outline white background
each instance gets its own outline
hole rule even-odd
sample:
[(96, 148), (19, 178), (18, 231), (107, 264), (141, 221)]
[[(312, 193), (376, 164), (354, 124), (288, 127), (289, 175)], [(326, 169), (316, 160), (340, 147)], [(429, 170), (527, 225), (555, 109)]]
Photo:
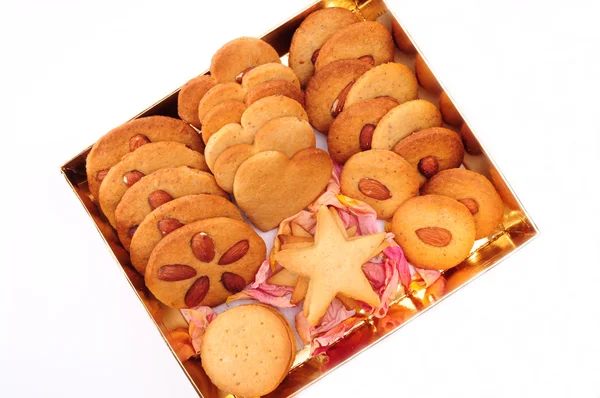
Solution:
[[(597, 1), (508, 0), (500, 1), (457, 0), (413, 1), (392, 0), (392, 4), (541, 229), (541, 236), (514, 256), (448, 300), (308, 389), (302, 396), (497, 397), (600, 397), (600, 290), (598, 170), (600, 166), (599, 94), (600, 90), (600, 6)], [(268, 1), (105, 1), (86, 2), (59, 0), (2, 2), (0, 14), (1, 177), (0, 200), (0, 397), (195, 397), (195, 393), (146, 315), (79, 203), (59, 173), (59, 166), (107, 132), (208, 67), (211, 55), (222, 43), (241, 35), (257, 36), (304, 7), (309, 0)]]

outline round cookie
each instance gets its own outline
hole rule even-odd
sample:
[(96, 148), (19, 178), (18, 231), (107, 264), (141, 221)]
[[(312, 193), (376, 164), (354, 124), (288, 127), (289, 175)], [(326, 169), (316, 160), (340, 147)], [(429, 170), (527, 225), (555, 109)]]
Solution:
[(433, 93), (440, 93), (442, 90), (441, 86), (431, 71), (429, 67), (420, 54), (417, 54), (415, 62), (415, 73), (419, 83), (424, 89)]
[(297, 76), (291, 68), (280, 63), (267, 63), (253, 68), (244, 74), (242, 80), (242, 87), (247, 89), (261, 83), (274, 80), (282, 80), (293, 84), (296, 88), (300, 89), (300, 83)]
[(90, 192), (97, 201), (100, 186), (109, 169), (120, 161), (124, 155), (134, 151), (142, 145), (149, 142), (172, 141), (187, 145), (193, 150), (201, 152), (204, 148), (204, 144), (195, 130), (183, 121), (165, 116), (151, 116), (132, 120), (112, 130), (97, 141), (93, 146), (86, 160), (87, 179)]
[(335, 32), (320, 49), (315, 65), (315, 70), (319, 71), (327, 65), (337, 60), (346, 59), (358, 59), (360, 58), (370, 65), (374, 66), (393, 61), (394, 51), (394, 44), (390, 33), (381, 23), (374, 21), (364, 21), (350, 25)]
[(118, 204), (128, 188), (145, 176), (161, 168), (185, 166), (204, 171), (208, 171), (204, 155), (188, 148), (183, 144), (175, 142), (164, 141), (144, 145), (135, 151), (124, 156), (121, 161), (111, 168), (102, 182), (99, 191), (99, 203), (102, 211), (112, 226), (116, 225), (114, 213)]
[(211, 136), (206, 146), (205, 153), (207, 165), (211, 171), (214, 170), (215, 163), (219, 156), (227, 149), (235, 145), (242, 144), (251, 144), (254, 140), (254, 133), (243, 128), (240, 124), (231, 123), (224, 126), (217, 132)]
[(400, 104), (410, 100), (417, 100), (418, 90), (418, 84), (415, 75), (406, 65), (390, 62), (375, 67), (361, 75), (352, 86), (349, 91), (345, 101), (344, 108), (368, 99), (387, 96), (393, 98)]
[(345, 108), (332, 123), (327, 137), (328, 149), (333, 160), (343, 165), (352, 155), (361, 151), (371, 149), (371, 143), (372, 135), (381, 118), (398, 104), (394, 99), (387, 97), (369, 99)]
[(341, 190), (344, 195), (364, 201), (376, 210), (377, 218), (385, 220), (391, 218), (400, 205), (408, 199), (417, 195), (419, 190), (419, 180), (417, 174), (408, 162), (394, 152), (383, 150), (369, 150), (371, 151), (360, 152), (352, 156), (343, 167), (340, 179)]
[(198, 106), (203, 96), (213, 87), (218, 83), (209, 75), (201, 75), (192, 79), (183, 85), (180, 90), (178, 96), (178, 114), (180, 118), (193, 126), (197, 128), (201, 128), (201, 123), (198, 117)]
[(398, 48), (403, 52), (410, 55), (418, 53), (412, 42), (408, 36), (397, 21), (398, 20), (392, 19), (392, 35), (395, 43)]
[(359, 77), (372, 68), (369, 64), (355, 59), (347, 59), (333, 62), (328, 65), (316, 73), (309, 82), (306, 88), (305, 97), (305, 106), (310, 122), (316, 130), (326, 135), (335, 117), (340, 113), (343, 108), (345, 96), (350, 87)]
[(395, 236), (395, 240), (403, 250), (409, 262), (418, 268), (438, 270), (444, 270), (454, 267), (467, 258), (474, 244), (475, 238), (475, 224), (473, 216), (464, 205), (453, 199), (438, 195), (425, 195), (412, 198), (403, 203), (394, 214), (391, 231)]
[(184, 225), (200, 220), (217, 217), (224, 217), (243, 221), (241, 214), (235, 205), (221, 196), (200, 194), (184, 196), (173, 200), (160, 206), (147, 215), (139, 225), (131, 240), (130, 251), (131, 263), (139, 273), (144, 274), (148, 260), (156, 244), (165, 236)]
[(463, 122), (460, 129), (460, 133), (463, 144), (465, 150), (468, 154), (476, 156), (482, 154), (482, 149), (478, 141), (469, 127), (466, 122)]
[(210, 70), (211, 75), (220, 83), (227, 82), (235, 82), (239, 75), (244, 72), (253, 67), (268, 63), (280, 63), (281, 61), (277, 52), (273, 47), (266, 42), (260, 39), (249, 37), (242, 37), (233, 40), (227, 43), (218, 50), (213, 56), (211, 61)]
[(308, 115), (300, 103), (286, 96), (280, 95), (275, 95), (262, 98), (249, 105), (247, 109), (242, 116), (241, 121), (242, 128), (253, 135), (254, 135), (262, 125), (271, 120), (282, 117), (290, 116), (294, 116), (308, 121)]
[(187, 195), (204, 194), (218, 195), (228, 199), (229, 195), (220, 188), (211, 174), (206, 172), (192, 169), (186, 166), (175, 168), (164, 168), (147, 175), (125, 192), (115, 211), (116, 228), (119, 238), (125, 249), (129, 250), (130, 242), (137, 228), (147, 215), (161, 205), (176, 198), (182, 197)]
[(238, 396), (253, 397), (263, 396), (275, 390), (289, 372), (296, 353), (295, 337), (288, 322), (273, 309), (259, 304), (248, 304), (229, 309), (218, 316), (209, 325), (203, 338), (200, 353), (204, 370), (210, 379), (221, 391)]
[(296, 101), (304, 107), (304, 93), (291, 82), (283, 80), (269, 80), (271, 81), (266, 81), (253, 86), (248, 89), (245, 99), (247, 105), (249, 106), (258, 100), (265, 97), (276, 95), (283, 95)]
[(266, 247), (264, 242), (247, 223), (229, 218), (218, 217), (193, 222), (173, 231), (156, 244), (147, 264), (145, 275), (146, 285), (159, 301), (172, 308), (192, 308), (200, 305), (215, 306), (223, 303), (229, 295), (239, 292), (254, 279), (256, 272), (266, 257)]
[(462, 142), (459, 135), (454, 131), (441, 127), (434, 127), (415, 132), (402, 140), (394, 147), (393, 151), (403, 157), (420, 175), (421, 184), (440, 171), (448, 169), (460, 167), (464, 156), (464, 150)]
[(201, 100), (198, 106), (198, 118), (204, 125), (205, 121), (205, 115), (214, 107), (223, 102), (232, 100), (235, 101), (243, 102), (247, 91), (240, 85), (236, 83), (223, 83), (216, 85), (207, 92)]
[(481, 174), (465, 169), (449, 169), (436, 174), (422, 189), (422, 194), (436, 194), (450, 197), (457, 200), (465, 205), (469, 209), (475, 220), (476, 232), (475, 239), (480, 239), (488, 236), (496, 230), (503, 219), (504, 211), (504, 206), (503, 201), (490, 181)]
[(231, 123), (240, 123), (242, 115), (246, 109), (246, 106), (243, 102), (235, 100), (228, 100), (216, 105), (206, 112), (203, 119), (204, 123), (202, 127), (202, 138), (205, 144), (207, 143), (211, 136), (221, 129), (224, 125)]
[(345, 8), (335, 7), (318, 10), (307, 16), (294, 33), (291, 41), (289, 53), (289, 64), (298, 77), (302, 86), (306, 85), (314, 73), (314, 63), (316, 59), (315, 52), (318, 56), (318, 51), (333, 34), (338, 30), (360, 21), (358, 16)]
[(444, 122), (454, 127), (460, 127), (463, 122), (463, 118), (462, 117), (446, 93), (447, 92), (441, 92), (439, 100), (439, 106)]
[(415, 100), (409, 101), (396, 107), (390, 111), (381, 119), (374, 132), (371, 145), (373, 149), (385, 149), (392, 150), (399, 141), (416, 131), (431, 127), (442, 127), (442, 117), (437, 107), (428, 101), (422, 100)]

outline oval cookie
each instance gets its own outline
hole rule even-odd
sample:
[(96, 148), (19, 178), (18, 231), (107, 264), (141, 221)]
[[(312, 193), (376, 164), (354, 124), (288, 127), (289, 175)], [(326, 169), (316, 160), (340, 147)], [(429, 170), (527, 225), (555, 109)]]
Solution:
[(300, 89), (300, 83), (297, 76), (291, 68), (280, 63), (267, 63), (253, 68), (243, 75), (242, 82), (242, 87), (247, 89), (261, 83), (274, 80), (281, 80), (286, 81), (294, 85), (296, 88)]
[(415, 62), (415, 73), (419, 83), (424, 89), (433, 93), (437, 93), (441, 92), (442, 88), (438, 81), (431, 71), (429, 67), (422, 57), (418, 53)]
[(206, 93), (200, 102), (198, 108), (198, 117), (203, 125), (205, 121), (204, 119), (206, 114), (214, 107), (226, 101), (236, 101), (243, 102), (246, 94), (246, 89), (242, 88), (242, 86), (236, 83), (224, 83), (222, 84), (217, 84)]
[(240, 124), (232, 123), (224, 126), (217, 132), (211, 136), (206, 146), (205, 153), (207, 165), (211, 171), (214, 169), (214, 165), (218, 157), (227, 149), (238, 144), (251, 144), (254, 140), (254, 133), (248, 130), (245, 130)]
[(445, 91), (440, 94), (439, 103), (440, 111), (442, 115), (444, 122), (454, 127), (460, 127), (464, 120)]
[(253, 103), (247, 109), (242, 116), (241, 120), (241, 124), (244, 129), (253, 135), (267, 122), (274, 119), (287, 116), (294, 116), (308, 121), (308, 115), (300, 103), (288, 97), (281, 95), (275, 95), (262, 98)]
[(219, 83), (228, 82), (235, 82), (241, 73), (253, 67), (268, 63), (281, 63), (280, 59), (276, 50), (266, 42), (260, 39), (248, 37), (242, 37), (233, 40), (222, 46), (212, 57), (210, 69), (211, 74)]
[(183, 120), (197, 128), (201, 128), (201, 123), (198, 117), (198, 106), (202, 98), (210, 89), (216, 85), (216, 81), (209, 75), (201, 75), (192, 79), (182, 86), (178, 95), (178, 103), (177, 107), (179, 117)]
[(275, 95), (282, 95), (297, 101), (304, 108), (304, 93), (291, 82), (283, 80), (270, 80), (253, 86), (248, 89), (245, 99), (247, 105), (250, 105), (262, 98)]
[(417, 51), (412, 42), (399, 23), (394, 19), (392, 19), (392, 35), (395, 43), (398, 48), (401, 51), (409, 55), (417, 53)]
[(242, 102), (237, 100), (228, 100), (216, 105), (206, 112), (204, 116), (204, 123), (202, 127), (202, 138), (205, 143), (208, 143), (210, 137), (227, 124), (234, 123), (240, 123), (242, 115), (246, 109), (246, 105)]

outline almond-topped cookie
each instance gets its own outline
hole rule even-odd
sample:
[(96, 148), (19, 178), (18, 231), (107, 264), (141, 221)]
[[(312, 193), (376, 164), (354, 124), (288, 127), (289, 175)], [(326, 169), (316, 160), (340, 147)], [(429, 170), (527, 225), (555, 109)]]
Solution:
[(222, 46), (212, 57), (210, 69), (211, 74), (219, 83), (228, 82), (236, 82), (241, 83), (243, 78), (243, 74), (252, 68), (267, 63), (281, 63), (280, 59), (276, 50), (266, 42), (260, 39), (249, 37), (242, 37), (233, 40)]
[(159, 301), (172, 308), (192, 308), (200, 305), (215, 306), (223, 303), (229, 295), (239, 292), (252, 281), (259, 267), (266, 257), (266, 247), (264, 242), (248, 224), (230, 218), (218, 217), (193, 222), (173, 231), (157, 243), (149, 259), (145, 274), (146, 285)]

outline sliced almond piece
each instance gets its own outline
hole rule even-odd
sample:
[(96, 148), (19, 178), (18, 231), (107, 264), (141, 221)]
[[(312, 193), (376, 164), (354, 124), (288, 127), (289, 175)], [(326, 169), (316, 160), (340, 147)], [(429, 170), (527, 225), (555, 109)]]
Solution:
[(304, 242), (314, 242), (314, 240), (312, 236), (311, 237), (307, 237), (290, 235), (280, 234), (282, 235), (278, 235), (278, 238), (282, 245), (283, 244), (293, 243)]
[(342, 231), (346, 238), (348, 238), (348, 234), (347, 233), (342, 220), (338, 213), (336, 208), (332, 206), (330, 207), (328, 207), (328, 208), (340, 230)]
[(357, 231), (357, 227), (358, 226), (355, 225), (351, 226), (346, 229), (346, 234), (347, 232), (348, 237), (354, 237)]
[(291, 222), (290, 224), (291, 230), (292, 235), (312, 238), (312, 235), (301, 226), (295, 222)]
[(299, 275), (294, 272), (284, 268), (278, 272), (270, 277), (266, 282), (273, 285), (286, 286), (295, 287), (297, 283)]
[(309, 282), (309, 278), (303, 277), (299, 277), (296, 285), (291, 297), (290, 301), (292, 304), (296, 304), (303, 300), (305, 298), (308, 288)]
[(298, 249), (310, 247), (315, 243), (311, 242), (295, 242), (297, 243), (292, 243), (282, 244), (280, 248), (281, 250)]

